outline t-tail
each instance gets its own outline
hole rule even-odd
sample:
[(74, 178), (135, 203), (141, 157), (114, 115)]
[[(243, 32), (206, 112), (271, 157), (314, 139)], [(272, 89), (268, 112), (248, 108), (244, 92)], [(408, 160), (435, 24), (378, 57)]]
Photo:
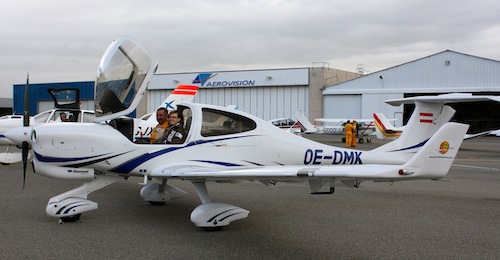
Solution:
[(456, 111), (454, 109), (442, 103), (438, 103), (415, 101), (415, 109), (412, 115), (399, 138), (385, 145), (379, 147), (373, 150), (379, 152), (387, 152), (398, 153), (398, 155), (408, 158), (418, 151), (441, 126), (450, 121)]

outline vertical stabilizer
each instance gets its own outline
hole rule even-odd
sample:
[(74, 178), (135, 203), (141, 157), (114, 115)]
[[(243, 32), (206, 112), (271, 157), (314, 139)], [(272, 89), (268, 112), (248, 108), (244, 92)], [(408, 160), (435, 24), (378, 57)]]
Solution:
[(402, 132), (402, 126), (401, 128), (397, 128), (393, 126), (383, 113), (373, 113), (375, 128), (377, 138), (382, 140), (387, 139), (394, 139), (399, 138)]
[(465, 135), (470, 125), (449, 122), (443, 125), (438, 131), (403, 167), (403, 170), (410, 169), (412, 177), (419, 178), (424, 178), (439, 179), (445, 176), (448, 172), (454, 160), (463, 141)]
[(415, 109), (412, 115), (399, 138), (394, 141), (375, 149), (374, 151), (386, 151), (397, 152), (401, 155), (410, 156), (419, 150), (439, 128), (451, 119), (455, 112), (451, 107), (447, 106), (440, 102), (436, 103), (415, 101)]
[(301, 127), (302, 132), (309, 133), (313, 133), (317, 132), (317, 129), (314, 127), (303, 113), (299, 111), (295, 111), (294, 114), (297, 118), (297, 120), (300, 124), (300, 129)]

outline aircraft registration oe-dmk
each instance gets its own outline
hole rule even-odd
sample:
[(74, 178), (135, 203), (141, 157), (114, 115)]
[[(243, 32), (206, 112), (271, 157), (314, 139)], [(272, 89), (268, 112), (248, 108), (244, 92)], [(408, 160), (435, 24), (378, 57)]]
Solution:
[[(136, 144), (127, 133), (131, 125), (119, 118), (136, 108), (157, 67), (147, 52), (131, 38), (123, 36), (116, 39), (108, 48), (99, 65), (96, 86), (96, 123), (68, 124), (48, 124), (35, 128), (32, 137), (33, 168), (36, 174), (62, 179), (84, 181), (84, 185), (51, 198), (46, 207), (46, 214), (59, 218), (60, 223), (79, 220), (81, 214), (99, 208), (97, 203), (87, 199), (88, 194), (120, 180), (125, 180), (132, 175), (152, 179), (139, 191), (142, 198), (152, 204), (163, 204), (172, 199), (183, 197), (187, 193), (167, 183), (168, 179), (177, 179), (191, 181), (202, 203), (191, 212), (190, 219), (198, 227), (206, 229), (219, 229), (236, 220), (247, 218), (249, 211), (230, 204), (212, 201), (205, 182), (214, 181), (224, 182), (259, 181), (266, 185), (289, 181), (306, 181), (313, 194), (334, 192), (336, 181), (357, 188), (362, 181), (377, 181), (390, 182), (423, 179), (441, 179), (447, 174), (463, 140), (469, 125), (448, 122), (449, 114), (440, 115), (439, 108), (434, 115), (435, 124), (420, 124), (418, 110), (437, 109), (431, 106), (418, 107), (407, 125), (412, 125), (399, 139), (370, 151), (360, 151), (329, 146), (283, 131), (266, 121), (241, 111), (217, 106), (184, 102), (177, 105), (177, 109), (184, 118), (183, 125), (187, 137), (183, 144)], [(115, 121), (111, 124), (100, 124), (108, 120)]]

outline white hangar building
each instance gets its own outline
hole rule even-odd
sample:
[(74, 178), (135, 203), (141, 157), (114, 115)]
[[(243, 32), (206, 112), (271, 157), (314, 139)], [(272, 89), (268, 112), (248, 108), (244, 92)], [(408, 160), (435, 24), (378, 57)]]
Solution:
[[(406, 122), (410, 115), (413, 107), (409, 106), (394, 107), (383, 102), (387, 100), (422, 95), (432, 95), (457, 92), (468, 93), (475, 95), (500, 95), (500, 61), (488, 59), (448, 50), (442, 52), (367, 75), (348, 81), (339, 83), (328, 87), (323, 91), (324, 99), (324, 118), (372, 118), (373, 113), (381, 112), (390, 118), (396, 118), (398, 126)], [(500, 129), (500, 104), (492, 103), (486, 104), (456, 104), (450, 105), (458, 111), (454, 119), (471, 124), (471, 130), (479, 123), (483, 124), (483, 128)], [(485, 128), (484, 124), (491, 125)]]
[(319, 63), (319, 66), (314, 66), (310, 68), (298, 68), (238, 71), (202, 72), (167, 74), (155, 74), (148, 89), (147, 99), (143, 99), (142, 107), (138, 108), (137, 115), (139, 116), (148, 112), (153, 112), (179, 84), (193, 84), (201, 86), (193, 102), (223, 106), (235, 105), (241, 110), (267, 120), (278, 118), (294, 118), (293, 113), (298, 110), (313, 118), (321, 117), (323, 113), (323, 96), (322, 92), (326, 86), (356, 78), (360, 74), (334, 69), (330, 69), (327, 63)]

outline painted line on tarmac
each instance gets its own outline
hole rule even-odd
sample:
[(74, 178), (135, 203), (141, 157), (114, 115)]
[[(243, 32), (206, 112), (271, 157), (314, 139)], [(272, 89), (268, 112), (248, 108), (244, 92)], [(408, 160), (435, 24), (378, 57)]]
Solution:
[(452, 166), (454, 166), (468, 168), (478, 169), (487, 170), (500, 171), (500, 168), (486, 167), (476, 166), (468, 165), (452, 164)]

